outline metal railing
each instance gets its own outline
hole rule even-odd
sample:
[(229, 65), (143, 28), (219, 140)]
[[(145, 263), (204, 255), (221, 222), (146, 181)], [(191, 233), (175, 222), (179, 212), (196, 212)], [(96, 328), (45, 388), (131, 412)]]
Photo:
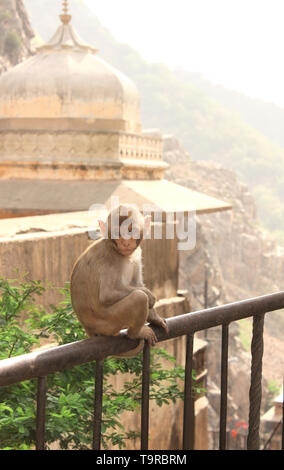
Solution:
[[(266, 313), (284, 308), (284, 291), (276, 293), (229, 304), (198, 311), (167, 319), (169, 335), (160, 327), (153, 327), (159, 342), (187, 335), (186, 350), (184, 395), (183, 436), (183, 450), (193, 449), (194, 441), (194, 403), (192, 393), (192, 372), (194, 333), (214, 327), (222, 326), (221, 362), (221, 389), (220, 412), (219, 449), (226, 450), (227, 420), (228, 362), (229, 328), (230, 323), (253, 316), (253, 329), (251, 347), (251, 381), (249, 395), (249, 426), (247, 442), (247, 449), (259, 449), (260, 441), (259, 432), (260, 420), (263, 344), (263, 334), (264, 318)], [(0, 361), (0, 386), (5, 386), (38, 377), (36, 437), (36, 450), (42, 450), (45, 446), (45, 425), (46, 383), (47, 375), (89, 362), (96, 361), (94, 414), (93, 429), (93, 450), (99, 450), (101, 443), (101, 434), (103, 387), (103, 361), (105, 357), (125, 352), (137, 346), (138, 341), (127, 338), (125, 332), (116, 337), (95, 337), (73, 343)], [(146, 345), (143, 352), (142, 392), (141, 415), (141, 450), (148, 450), (149, 414), (150, 356), (150, 348)]]

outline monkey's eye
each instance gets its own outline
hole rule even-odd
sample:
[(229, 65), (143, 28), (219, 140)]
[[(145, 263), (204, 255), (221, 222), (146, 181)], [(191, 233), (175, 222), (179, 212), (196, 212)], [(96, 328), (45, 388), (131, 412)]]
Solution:
[(119, 229), (118, 227), (112, 227), (111, 234), (111, 238), (114, 239), (119, 239), (120, 236)]
[(140, 229), (139, 227), (134, 227), (133, 229), (132, 238), (136, 239), (136, 240), (141, 238)]
[(121, 227), (120, 230), (120, 236), (125, 239), (127, 239), (131, 238), (132, 233), (130, 229), (129, 231), (129, 227)]

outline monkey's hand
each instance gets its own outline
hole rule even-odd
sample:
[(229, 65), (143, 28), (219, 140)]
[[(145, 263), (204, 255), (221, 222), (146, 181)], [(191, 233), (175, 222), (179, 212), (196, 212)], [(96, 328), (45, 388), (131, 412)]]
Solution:
[(157, 340), (157, 338), (154, 332), (149, 326), (145, 325), (144, 325), (139, 332), (138, 337), (147, 341), (148, 341), (149, 345), (153, 346), (156, 344)]
[(154, 308), (150, 308), (152, 309), (149, 309), (149, 312), (147, 320), (151, 323), (155, 325), (160, 326), (165, 329), (166, 334), (169, 334), (169, 329), (167, 324), (165, 320), (159, 316), (155, 309)]

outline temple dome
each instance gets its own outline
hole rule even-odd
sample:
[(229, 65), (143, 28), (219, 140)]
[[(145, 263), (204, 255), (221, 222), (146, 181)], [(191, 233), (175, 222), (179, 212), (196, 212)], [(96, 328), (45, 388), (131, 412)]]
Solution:
[(68, 13), (68, 1), (64, 0), (60, 24), (50, 41), (38, 48), (35, 55), (4, 74), (0, 78), (0, 174), (2, 178), (64, 180), (150, 180), (163, 178), (165, 169), (169, 166), (162, 159), (162, 136), (147, 135), (141, 130), (139, 93), (134, 83), (123, 74), (98, 57), (96, 49), (83, 41), (74, 30), (70, 23), (71, 17)]
[(48, 43), (38, 48), (36, 55), (23, 62), (4, 74), (0, 78), (0, 119), (8, 120), (13, 119), (38, 119), (57, 120), (61, 118), (86, 120), (89, 124), (96, 122), (96, 128), (107, 126), (108, 130), (122, 130), (127, 132), (136, 133), (141, 131), (140, 116), (140, 102), (138, 90), (131, 80), (99, 57), (96, 49), (82, 41), (70, 23), (71, 16), (66, 14), (60, 16), (62, 23)]

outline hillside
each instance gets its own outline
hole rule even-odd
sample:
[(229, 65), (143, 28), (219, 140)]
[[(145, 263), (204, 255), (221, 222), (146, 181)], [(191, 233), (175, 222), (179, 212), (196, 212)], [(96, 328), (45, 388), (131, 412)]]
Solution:
[[(164, 139), (164, 157), (171, 165), (167, 173), (167, 178), (177, 183), (205, 193), (211, 196), (228, 201), (234, 209), (228, 212), (202, 215), (197, 218), (197, 242), (193, 251), (180, 253), (180, 269), (179, 288), (189, 290), (193, 311), (204, 308), (204, 295), (205, 277), (207, 271), (208, 299), (208, 307), (220, 305), (283, 290), (284, 286), (284, 248), (280, 248), (275, 242), (261, 230), (256, 213), (255, 202), (246, 185), (240, 183), (234, 172), (224, 168), (219, 164), (203, 161), (188, 161), (187, 154), (175, 137), (167, 135)], [(229, 386), (228, 421), (233, 418), (237, 410), (238, 417), (247, 421), (248, 395), (250, 383), (250, 346), (252, 327), (251, 320), (247, 320), (230, 324), (229, 371)], [(283, 311), (268, 313), (265, 318), (263, 371), (263, 397), (262, 410), (266, 411), (270, 405), (269, 387), (275, 385), (280, 389), (282, 383), (284, 362), (284, 344), (283, 340), (284, 322)], [(205, 333), (208, 344), (207, 355), (209, 401), (214, 410), (210, 409), (209, 420), (210, 426), (219, 428), (219, 402), (213, 399), (220, 382), (220, 370), (217, 366), (220, 360), (220, 328), (212, 328)]]
[[(282, 112), (271, 108), (269, 117), (273, 116), (273, 127), (278, 129), (277, 134), (278, 138), (274, 138), (265, 123), (264, 111), (261, 102), (250, 101), (250, 114), (257, 115), (263, 109), (261, 125), (240, 111), (240, 106), (232, 105), (233, 99), (230, 100), (230, 105), (219, 97), (218, 93), (213, 93), (209, 86), (204, 86), (189, 76), (179, 73), (174, 73), (164, 64), (149, 64), (130, 46), (116, 42), (111, 33), (102, 26), (98, 20), (88, 9), (83, 0), (73, 0), (71, 6), (74, 26), (84, 39), (98, 47), (100, 55), (111, 64), (125, 73), (134, 80), (140, 92), (142, 121), (143, 126), (159, 128), (164, 132), (176, 135), (194, 160), (211, 160), (237, 172), (240, 180), (249, 185), (249, 189), (255, 195), (260, 220), (265, 228), (284, 238), (284, 210), (282, 204), (284, 196), (284, 149), (279, 145), (280, 141), (279, 136), (283, 125)], [(53, 34), (57, 25), (60, 6), (58, 0), (24, 0), (34, 28), (46, 40)], [(235, 103), (242, 103), (241, 95), (237, 95)]]
[(185, 82), (189, 82), (193, 84), (207, 95), (220, 103), (224, 107), (237, 113), (243, 121), (255, 128), (271, 140), (276, 144), (284, 148), (284, 108), (272, 103), (252, 98), (241, 93), (227, 88), (221, 85), (214, 84), (198, 73), (189, 72), (178, 67), (175, 72), (178, 78)]
[(24, 4), (22, 0), (17, 0), (13, 2), (10, 0), (0, 0), (0, 74), (6, 71), (10, 67), (28, 57), (32, 54), (31, 41), (34, 35), (25, 8)]

